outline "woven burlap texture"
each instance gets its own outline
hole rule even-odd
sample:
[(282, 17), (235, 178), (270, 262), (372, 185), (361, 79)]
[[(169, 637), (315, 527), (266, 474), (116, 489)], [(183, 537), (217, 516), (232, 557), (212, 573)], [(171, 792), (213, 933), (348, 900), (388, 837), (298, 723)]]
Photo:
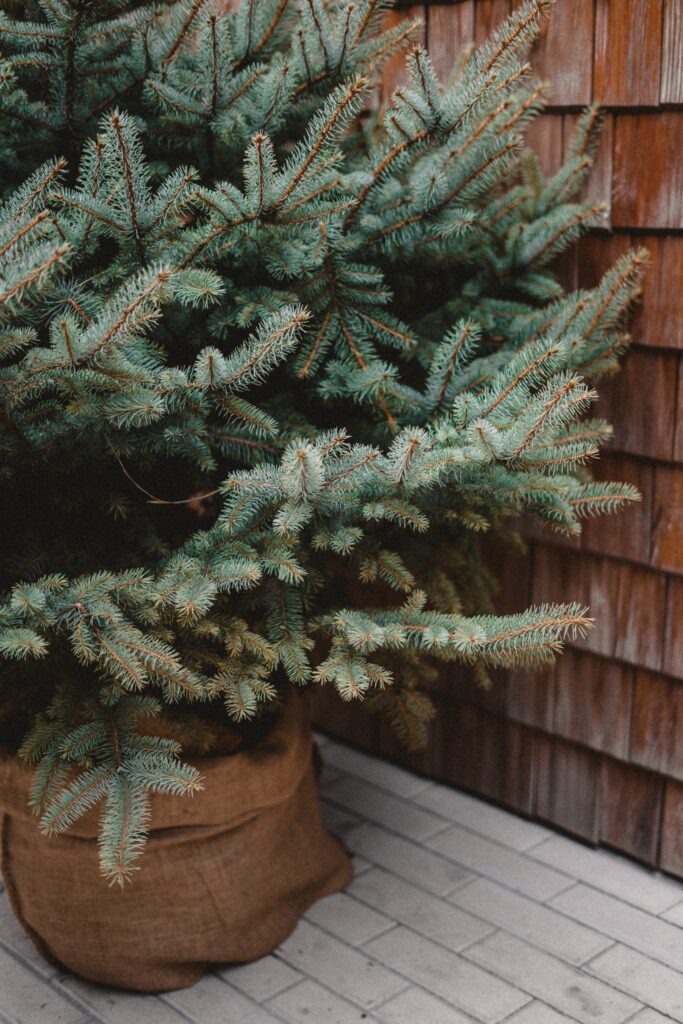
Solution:
[(150, 837), (131, 884), (110, 887), (99, 873), (97, 845), (98, 813), (93, 808), (66, 833), (49, 839), (41, 835), (27, 803), (32, 772), (12, 757), (0, 758), (0, 810), (2, 814), (2, 873), (16, 917), (45, 957), (94, 982), (150, 993), (188, 987), (197, 981), (211, 963), (249, 962), (270, 952), (290, 934), (304, 910), (321, 897), (343, 889), (351, 879), (351, 863), (345, 851), (321, 824), (317, 781), (312, 760), (313, 749), (306, 701), (293, 693), (275, 729), (257, 747), (231, 756), (191, 758), (204, 777), (205, 790), (188, 799), (153, 795)]

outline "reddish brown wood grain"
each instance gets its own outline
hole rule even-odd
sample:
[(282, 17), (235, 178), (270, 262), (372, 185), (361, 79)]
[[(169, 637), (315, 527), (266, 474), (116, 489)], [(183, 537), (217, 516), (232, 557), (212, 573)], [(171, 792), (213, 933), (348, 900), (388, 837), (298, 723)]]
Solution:
[(615, 661), (597, 657), (593, 654), (569, 649), (558, 660), (555, 670), (555, 702), (552, 732), (567, 739), (624, 760), (628, 755), (634, 671), (631, 668)]
[(663, 656), (662, 670), (677, 679), (683, 679), (683, 577), (670, 577), (667, 582), (665, 626), (662, 635)]
[(541, 79), (550, 81), (552, 87), (551, 102), (553, 106), (581, 106), (589, 104), (592, 98), (592, 76), (594, 0), (564, 0), (554, 6), (549, 20), (543, 25), (540, 37), (534, 45), (531, 58), (534, 71)]
[(576, 248), (578, 267), (578, 286), (582, 288), (592, 288), (598, 285), (602, 277), (631, 246), (631, 234), (607, 234), (603, 232), (592, 231), (579, 240)]
[(673, 781), (667, 781), (662, 828), (662, 840), (660, 858), (660, 865), (662, 869), (683, 877), (683, 785)]
[(673, 458), (676, 462), (683, 463), (683, 356), (678, 356), (676, 372), (678, 380), (675, 417), (676, 421)]
[(683, 781), (683, 683), (638, 670), (635, 675), (628, 757), (631, 762)]
[(614, 448), (622, 452), (668, 461), (672, 459), (675, 424), (677, 356), (669, 353), (634, 348), (627, 356), (619, 373), (613, 377), (599, 381), (599, 398), (594, 408), (595, 413), (604, 417), (613, 424), (614, 431)]
[(526, 134), (527, 143), (537, 156), (541, 167), (545, 175), (553, 175), (563, 164), (563, 135), (562, 114), (543, 113), (532, 123)]
[(597, 480), (615, 480), (631, 484), (637, 488), (642, 496), (638, 504), (629, 504), (617, 513), (584, 520), (580, 544), (583, 550), (646, 564), (650, 563), (650, 556), (653, 516), (653, 485), (654, 469), (651, 464), (630, 456), (610, 453), (607, 449), (591, 467), (592, 476)]
[(668, 111), (659, 113), (626, 113), (615, 116), (614, 170), (612, 204), (612, 222), (615, 227), (683, 229), (683, 162), (680, 155), (683, 150), (683, 117), (677, 112)]
[(474, 43), (474, 0), (466, 0), (453, 6), (431, 5), (427, 8), (427, 46), (436, 71), (443, 82), (447, 83), (461, 62), (464, 51)]
[(535, 558), (534, 603), (575, 601), (588, 606), (590, 615), (595, 618), (595, 625), (586, 639), (573, 642), (573, 646), (630, 664), (658, 670), (662, 667), (661, 629), (665, 618), (665, 580), (662, 575), (644, 568), (610, 559), (537, 545)]
[[(609, 114), (604, 117), (599, 144), (594, 160), (583, 187), (580, 198), (588, 203), (604, 203), (606, 207), (604, 214), (596, 215), (591, 226), (607, 229), (611, 227), (611, 201), (613, 164), (614, 122), (613, 116)], [(563, 148), (566, 155), (572, 140), (579, 114), (571, 113), (563, 115)]]
[(511, 13), (511, 5), (510, 0), (478, 0), (475, 4), (475, 39), (477, 46), (489, 38), (492, 33)]
[(556, 684), (554, 670), (540, 672), (532, 672), (518, 671), (510, 673), (507, 680), (506, 705), (506, 715), (514, 721), (541, 729), (548, 732), (553, 731), (553, 723), (556, 700), (555, 690)]
[(683, 574), (683, 466), (673, 466), (657, 465), (654, 470), (654, 489), (651, 563), (654, 567), (674, 573)]
[(602, 787), (600, 825), (600, 840), (604, 843), (626, 851), (638, 859), (653, 866), (657, 860), (659, 823), (661, 817), (664, 785), (661, 777), (631, 765), (605, 758), (602, 765)]
[(649, 261), (642, 281), (642, 300), (636, 308), (632, 327), (633, 337), (640, 344), (658, 348), (683, 349), (683, 235), (642, 235), (633, 240), (648, 249)]
[(664, 15), (662, 49), (660, 99), (661, 104), (683, 104), (683, 7), (679, 0), (664, 0)]
[(539, 739), (536, 750), (536, 795), (534, 809), (537, 816), (558, 826), (593, 842), (597, 841), (599, 833), (600, 767), (600, 756), (592, 751), (566, 742), (557, 737)]
[[(405, 83), (408, 78), (405, 51), (409, 43), (404, 50), (393, 55), (384, 68), (380, 90), (380, 105), (386, 107), (390, 105), (393, 93), (398, 86)], [(424, 45), (426, 41), (426, 8), (422, 5), (414, 5), (387, 12), (385, 23), (385, 28), (391, 28), (405, 21), (422, 20), (422, 26), (413, 35), (413, 40)]]
[[(596, 0), (595, 41), (594, 97), (597, 102), (613, 106), (639, 107), (656, 105), (659, 101), (660, 70), (663, 0)], [(574, 0), (570, 4), (561, 6), (573, 6)]]

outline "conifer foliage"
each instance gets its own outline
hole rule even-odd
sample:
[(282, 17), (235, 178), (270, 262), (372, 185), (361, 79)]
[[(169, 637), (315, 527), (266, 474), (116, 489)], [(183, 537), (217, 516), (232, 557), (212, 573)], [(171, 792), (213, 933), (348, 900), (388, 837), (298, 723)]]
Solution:
[[(430, 709), (419, 679), (435, 659), (471, 666), (482, 679), (488, 667), (543, 664), (590, 622), (574, 603), (496, 616), (483, 557), (488, 537), (523, 512), (574, 535), (583, 516), (606, 512), (638, 497), (628, 485), (592, 482), (587, 467), (610, 428), (589, 416), (596, 379), (613, 370), (624, 345), (623, 316), (636, 291), (642, 253), (625, 255), (594, 290), (565, 293), (552, 263), (599, 211), (577, 198), (597, 141), (598, 113), (582, 116), (564, 168), (546, 179), (523, 134), (547, 95), (525, 61), (548, 2), (526, 0), (489, 41), (465, 57), (448, 85), (440, 82), (410, 23), (384, 31), (385, 0), (244, 0), (230, 13), (211, 0), (149, 4), (124, 0), (7, 0), (0, 16), (0, 353), (0, 443), (6, 508), (1, 541), (2, 730), (36, 768), (33, 802), (45, 833), (61, 831), (95, 803), (102, 806), (101, 870), (123, 883), (143, 848), (151, 792), (192, 793), (202, 781), (182, 757), (182, 740), (202, 741), (220, 721), (260, 720), (288, 686), (329, 683), (344, 700), (364, 697), (389, 715), (405, 742), (419, 743)], [(385, 60), (406, 46), (409, 77), (383, 112), (372, 111), (373, 89)], [(162, 710), (165, 727), (149, 727)]]

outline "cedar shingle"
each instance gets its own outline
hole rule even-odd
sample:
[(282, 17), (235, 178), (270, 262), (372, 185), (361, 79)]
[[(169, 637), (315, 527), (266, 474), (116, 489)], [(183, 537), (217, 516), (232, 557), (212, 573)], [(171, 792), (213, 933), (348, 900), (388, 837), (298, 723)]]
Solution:
[[(390, 105), (393, 93), (398, 86), (407, 83), (408, 75), (406, 67), (406, 57), (405, 48), (391, 57), (384, 68), (380, 90), (380, 105), (386, 107)], [(410, 21), (420, 18), (426, 23), (426, 9), (424, 5), (413, 5), (389, 11), (386, 16), (384, 23), (386, 29), (392, 28), (404, 21)], [(414, 41), (424, 45), (426, 41), (426, 28), (424, 24), (412, 37)]]
[(640, 503), (629, 503), (618, 513), (584, 520), (580, 545), (583, 550), (630, 560), (647, 565), (650, 561), (651, 536), (653, 520), (653, 479), (654, 471), (651, 465), (631, 456), (615, 454), (605, 450), (599, 459), (591, 464), (591, 473), (597, 481), (613, 480), (632, 484), (641, 492)]
[(475, 7), (475, 39), (477, 46), (487, 40), (493, 32), (509, 15), (511, 11), (511, 5), (510, 0), (477, 0)]
[(592, 98), (592, 43), (594, 11), (594, 0), (571, 0), (567, 2), (555, 4), (551, 11), (550, 19), (543, 25), (540, 36), (532, 48), (531, 61), (534, 71), (541, 79), (550, 81), (552, 86), (550, 101), (553, 106), (581, 106), (589, 104)]
[(443, 81), (447, 82), (463, 50), (474, 42), (474, 0), (466, 0), (454, 6), (431, 5), (426, 8), (427, 20), (427, 44), (431, 59), (437, 73)]
[(662, 50), (661, 73), (660, 100), (662, 104), (683, 104), (683, 8), (678, 0), (664, 0), (664, 17)]
[(666, 595), (666, 615), (663, 639), (663, 657), (662, 670), (677, 679), (683, 679), (683, 577), (671, 577), (667, 580)]
[(590, 653), (569, 649), (557, 661), (555, 671), (555, 700), (553, 732), (568, 739), (621, 759), (626, 759), (628, 755), (633, 679), (633, 670), (615, 661), (600, 658)]
[(630, 734), (629, 760), (652, 770), (683, 780), (683, 686), (679, 682), (638, 670), (635, 676)]
[[(609, 114), (604, 117), (598, 148), (591, 167), (582, 189), (581, 199), (590, 203), (603, 203), (606, 207), (605, 213), (594, 217), (593, 226), (605, 229), (611, 228), (611, 202), (613, 163), (614, 129), (614, 116)], [(563, 117), (563, 147), (566, 154), (572, 139), (580, 114), (569, 113)]]
[(535, 814), (541, 818), (591, 841), (597, 841), (599, 826), (600, 770), (600, 756), (594, 752), (564, 741), (557, 737), (539, 737), (536, 747), (536, 785)]
[(651, 257), (642, 280), (642, 300), (635, 308), (631, 327), (634, 339), (640, 344), (660, 348), (683, 349), (683, 236), (668, 236), (646, 235), (633, 240), (648, 250)]
[(654, 491), (651, 563), (654, 567), (683, 575), (683, 466), (657, 466), (654, 471)]
[[(594, 91), (594, 100), (605, 105), (631, 107), (651, 106), (659, 104), (660, 56), (663, 0), (596, 0)], [(568, 6), (573, 8), (573, 1)]]
[(593, 408), (594, 415), (605, 417), (614, 427), (614, 448), (619, 451), (667, 461), (672, 458), (675, 418), (677, 357), (673, 354), (658, 351), (634, 349), (626, 357), (619, 373), (612, 377), (598, 382), (599, 398)]
[(615, 121), (614, 170), (612, 205), (612, 223), (616, 227), (683, 229), (683, 161), (679, 158), (683, 148), (683, 118), (678, 112), (616, 115)]
[(659, 670), (662, 662), (660, 635), (665, 615), (665, 579), (660, 573), (611, 559), (585, 554), (578, 555), (559, 549), (537, 545), (535, 557), (534, 603), (576, 601), (589, 606), (589, 613), (596, 619), (594, 627), (585, 640), (576, 641), (573, 646), (635, 665)]
[(562, 114), (543, 113), (533, 121), (526, 133), (526, 140), (528, 145), (534, 152), (545, 175), (552, 175), (562, 166), (563, 154)]
[(683, 785), (669, 780), (666, 784), (666, 789), (662, 830), (662, 846), (660, 856), (660, 866), (664, 870), (683, 875)]
[(602, 766), (602, 780), (600, 840), (608, 845), (614, 846), (651, 865), (656, 864), (663, 793), (663, 780), (656, 775), (636, 767), (606, 758)]

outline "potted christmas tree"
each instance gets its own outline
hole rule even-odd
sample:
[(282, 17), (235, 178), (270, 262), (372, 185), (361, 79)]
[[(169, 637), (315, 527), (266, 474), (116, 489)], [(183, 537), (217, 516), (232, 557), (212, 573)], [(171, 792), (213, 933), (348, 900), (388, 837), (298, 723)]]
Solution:
[(45, 953), (90, 978), (150, 991), (191, 984), (209, 962), (257, 958), (282, 940), (310, 901), (347, 883), (349, 859), (320, 825), (303, 688), (327, 683), (346, 701), (368, 697), (389, 715), (405, 738), (420, 738), (429, 710), (416, 667), (436, 659), (473, 667), (543, 664), (590, 621), (573, 603), (498, 617), (489, 606), (489, 579), (481, 559), (488, 537), (523, 512), (575, 534), (582, 516), (611, 510), (638, 497), (628, 485), (593, 483), (585, 466), (610, 428), (587, 417), (596, 378), (612, 370), (624, 343), (622, 316), (636, 289), (640, 254), (627, 255), (594, 290), (565, 295), (552, 264), (598, 211), (576, 199), (596, 142), (597, 112), (582, 116), (564, 168), (547, 181), (522, 138), (545, 98), (524, 60), (547, 3), (529, 0), (442, 85), (420, 46), (408, 49), (409, 84), (396, 90), (389, 110), (372, 113), (372, 88), (386, 59), (411, 40), (412, 24), (382, 31), (383, 1), (245, 0), (230, 14), (209, 0), (168, 2), (40, 0), (5, 4), (0, 20), (2, 196), (0, 243), (1, 446), (6, 501), (1, 546), (2, 758), (3, 870), (15, 911)]

